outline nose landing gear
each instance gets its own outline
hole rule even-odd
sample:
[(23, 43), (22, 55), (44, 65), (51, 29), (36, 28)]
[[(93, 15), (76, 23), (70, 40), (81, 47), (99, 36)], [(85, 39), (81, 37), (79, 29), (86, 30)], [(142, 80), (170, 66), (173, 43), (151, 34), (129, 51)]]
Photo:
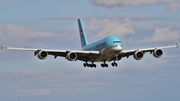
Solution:
[(115, 61), (110, 64), (114, 67), (117, 67), (118, 65), (116, 62), (117, 59), (118, 61), (118, 55), (117, 53), (114, 60)]
[(117, 67), (118, 65), (115, 61), (112, 63), (110, 64), (114, 67)]

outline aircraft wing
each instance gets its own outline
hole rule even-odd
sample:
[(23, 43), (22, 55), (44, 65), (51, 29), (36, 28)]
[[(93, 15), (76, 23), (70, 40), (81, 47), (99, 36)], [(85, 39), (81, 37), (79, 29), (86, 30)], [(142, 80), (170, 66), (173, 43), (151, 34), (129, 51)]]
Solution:
[[(14, 50), (31, 51), (33, 51), (35, 56), (37, 55), (39, 59), (44, 59), (48, 56), (46, 55), (51, 55), (55, 57), (53, 58), (57, 58), (59, 56), (64, 57), (69, 60), (71, 61), (75, 61), (72, 59), (68, 59), (67, 56), (70, 56), (70, 53), (75, 53), (77, 57), (76, 60), (87, 61), (91, 59), (96, 58), (102, 54), (98, 51), (92, 51), (76, 50), (56, 50), (44, 49), (40, 49), (26, 48), (22, 48), (6, 47), (1, 47), (1, 49)], [(178, 44), (175, 45), (159, 47), (149, 48), (137, 49), (127, 50), (123, 50), (118, 54), (110, 60), (109, 61), (115, 60), (119, 60), (124, 57), (125, 57), (129, 58), (128, 57), (135, 54), (142, 53), (141, 57), (136, 57), (137, 60), (139, 60), (143, 57), (144, 53), (148, 52), (153, 53), (157, 51), (158, 50), (162, 51), (160, 50), (162, 49), (169, 48), (173, 48), (178, 47)], [(45, 56), (40, 56), (38, 55), (42, 53), (43, 52), (45, 52)], [(155, 57), (159, 58), (162, 54), (156, 56)], [(44, 55), (43, 53), (42, 55)]]
[[(142, 52), (143, 54), (147, 52), (153, 53), (154, 51), (168, 48), (178, 48), (178, 44), (176, 42), (176, 45), (166, 46), (161, 47), (147, 48), (139, 49), (125, 50), (121, 51), (118, 55), (118, 60), (119, 60), (124, 57), (128, 57), (127, 58), (130, 56), (135, 54), (135, 52)], [(115, 56), (114, 58), (116, 58)]]
[[(65, 57), (69, 54), (67, 53), (72, 53), (72, 52), (77, 54), (77, 59), (75, 60), (78, 60), (85, 61), (90, 59), (94, 57), (96, 57), (100, 55), (100, 52), (98, 51), (91, 51), (77, 50), (56, 50), (44, 49), (40, 49), (26, 48), (22, 48), (8, 47), (1, 47), (1, 51), (3, 49), (12, 50), (16, 50), (29, 51), (33, 51), (35, 56), (39, 54), (38, 53), (42, 52), (46, 52), (48, 56), (49, 55), (53, 55), (55, 59), (56, 57), (57, 59), (57, 56)], [(44, 58), (39, 58), (42, 59)]]

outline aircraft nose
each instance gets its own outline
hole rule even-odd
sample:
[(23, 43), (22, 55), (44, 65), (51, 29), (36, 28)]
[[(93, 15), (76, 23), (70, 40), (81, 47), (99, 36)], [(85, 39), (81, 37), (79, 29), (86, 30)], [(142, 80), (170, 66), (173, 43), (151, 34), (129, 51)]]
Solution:
[(122, 51), (122, 47), (118, 45), (118, 46), (113, 47), (112, 49), (115, 51)]

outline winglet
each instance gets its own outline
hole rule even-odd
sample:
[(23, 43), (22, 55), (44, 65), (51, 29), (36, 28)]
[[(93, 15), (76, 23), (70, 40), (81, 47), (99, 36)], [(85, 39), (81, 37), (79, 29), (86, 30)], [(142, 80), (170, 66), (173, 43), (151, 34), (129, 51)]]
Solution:
[(178, 43), (176, 43), (176, 48), (178, 48)]
[(6, 49), (8, 48), (6, 47), (1, 46), (1, 50)]

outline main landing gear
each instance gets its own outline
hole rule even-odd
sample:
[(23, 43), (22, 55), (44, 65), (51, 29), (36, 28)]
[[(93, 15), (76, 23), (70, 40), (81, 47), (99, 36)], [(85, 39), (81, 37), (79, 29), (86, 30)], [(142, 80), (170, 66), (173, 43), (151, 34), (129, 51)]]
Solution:
[[(93, 62), (90, 64), (86, 62), (82, 65), (85, 67), (89, 67), (94, 68), (92, 67), (96, 68), (96, 64), (93, 63)], [(105, 60), (101, 65), (101, 67), (106, 68), (104, 67), (108, 68), (108, 64), (105, 63)], [(115, 61), (111, 63), (112, 67), (117, 67), (118, 65)]]
[[(107, 67), (108, 69), (108, 64), (105, 63), (105, 60), (101, 65), (101, 67), (104, 67), (102, 68)], [(110, 64), (114, 67), (117, 67), (118, 65), (115, 61)]]
[(88, 64), (87, 62), (82, 65), (85, 67), (89, 67), (94, 68), (92, 67), (96, 68), (96, 63), (95, 65), (92, 61), (92, 64)]
[(108, 64), (105, 63), (105, 60), (101, 65), (101, 67), (104, 67), (102, 68), (107, 67), (108, 69)]

